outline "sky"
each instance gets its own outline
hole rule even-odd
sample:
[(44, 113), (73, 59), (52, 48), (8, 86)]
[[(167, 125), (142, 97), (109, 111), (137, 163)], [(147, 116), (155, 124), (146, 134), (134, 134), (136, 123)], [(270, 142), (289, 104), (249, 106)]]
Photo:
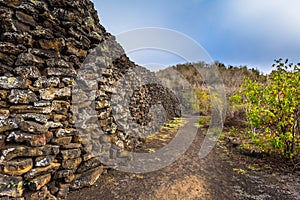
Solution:
[[(159, 0), (93, 0), (99, 15), (100, 23), (111, 33), (117, 37), (129, 31), (150, 27), (154, 27), (166, 29), (174, 31), (194, 41), (206, 51), (213, 61), (218, 61), (228, 65), (240, 66), (246, 65), (250, 68), (255, 68), (265, 73), (271, 72), (274, 59), (283, 58), (287, 58), (292, 62), (296, 63), (300, 62), (300, 0)], [(154, 49), (145, 49), (140, 51), (128, 52), (130, 58), (139, 64), (148, 66), (151, 70), (156, 70), (171, 65), (184, 62), (182, 58), (169, 52), (153, 50)], [(125, 46), (136, 38), (126, 41), (120, 40), (121, 45)]]

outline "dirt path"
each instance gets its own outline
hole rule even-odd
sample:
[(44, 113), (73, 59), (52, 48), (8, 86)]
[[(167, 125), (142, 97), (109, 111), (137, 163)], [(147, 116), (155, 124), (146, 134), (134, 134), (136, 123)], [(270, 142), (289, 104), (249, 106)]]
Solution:
[(78, 200), (89, 199), (93, 200), (134, 199), (146, 200), (151, 199), (155, 200), (160, 199), (164, 200), (171, 199), (217, 199), (277, 199), (279, 200), (300, 199), (300, 177), (294, 174), (290, 175), (277, 174), (270, 172), (266, 172), (259, 167), (255, 165), (255, 160), (250, 160), (241, 155), (232, 156), (232, 152), (225, 148), (223, 144), (219, 143), (205, 159), (201, 159), (197, 156), (204, 137), (203, 130), (199, 129), (194, 141), (186, 153), (175, 162), (167, 167), (158, 171), (144, 174), (133, 174), (125, 173), (113, 170), (110, 170), (99, 179), (95, 186), (77, 191), (72, 191), (68, 196), (68, 200)]

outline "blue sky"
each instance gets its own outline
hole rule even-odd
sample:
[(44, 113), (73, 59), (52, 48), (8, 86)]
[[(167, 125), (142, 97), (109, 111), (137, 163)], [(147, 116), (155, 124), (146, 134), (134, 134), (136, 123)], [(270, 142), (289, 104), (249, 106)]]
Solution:
[[(279, 58), (288, 58), (293, 62), (300, 62), (300, 16), (299, 12), (300, 4), (300, 0), (159, 0), (112, 0), (100, 1), (94, 0), (95, 6), (99, 13), (100, 21), (107, 31), (117, 36), (121, 33), (134, 29), (148, 27), (157, 27), (171, 29), (186, 35), (194, 40), (198, 43), (206, 50), (213, 60), (219, 61), (229, 65), (246, 65), (250, 67), (256, 68), (264, 72), (269, 72), (274, 59)], [(162, 56), (169, 58), (165, 60), (155, 59), (157, 52), (144, 52), (145, 53), (135, 53), (129, 54), (130, 58), (140, 64), (152, 63), (161, 64), (161, 69), (164, 66), (177, 63), (182, 61), (174, 56)], [(153, 56), (153, 62), (149, 57), (145, 60), (146, 54)]]

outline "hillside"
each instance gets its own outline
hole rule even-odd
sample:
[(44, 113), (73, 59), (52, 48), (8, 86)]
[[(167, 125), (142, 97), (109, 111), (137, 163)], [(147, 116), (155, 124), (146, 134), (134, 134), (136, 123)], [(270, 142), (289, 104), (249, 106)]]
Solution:
[[(224, 85), (224, 91), (226, 95), (226, 99), (228, 102), (227, 108), (229, 113), (234, 111), (230, 110), (231, 106), (229, 103), (229, 98), (240, 91), (241, 86), (245, 79), (256, 80), (260, 82), (265, 82), (267, 76), (262, 74), (261, 72), (256, 69), (252, 68), (248, 68), (245, 66), (226, 66), (222, 63), (216, 62), (211, 65), (201, 62), (195, 63), (180, 64), (158, 71), (156, 74), (168, 87), (174, 90), (178, 97), (178, 98), (182, 98), (181, 102), (184, 106), (187, 112), (197, 113), (199, 112), (204, 115), (210, 115), (210, 92), (207, 86), (206, 81), (210, 81), (210, 85)], [(218, 80), (210, 80), (210, 73), (217, 73)]]

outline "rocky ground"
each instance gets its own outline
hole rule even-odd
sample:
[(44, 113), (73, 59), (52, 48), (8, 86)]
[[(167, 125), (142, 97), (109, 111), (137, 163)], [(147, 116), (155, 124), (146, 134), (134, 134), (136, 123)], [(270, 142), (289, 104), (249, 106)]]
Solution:
[[(186, 153), (175, 162), (167, 167), (158, 171), (144, 174), (131, 174), (113, 170), (109, 170), (93, 187), (71, 192), (68, 196), (68, 200), (78, 199), (77, 200), (89, 199), (93, 200), (132, 199), (201, 199), (286, 199), (300, 199), (300, 176), (298, 172), (291, 173), (280, 170), (274, 162), (270, 159), (253, 158), (248, 156), (242, 155), (228, 143), (226, 139), (221, 139), (210, 154), (206, 158), (201, 159), (197, 156), (204, 137), (205, 129), (199, 129), (196, 138)], [(159, 148), (163, 145), (161, 138), (170, 139), (176, 134), (170, 130), (169, 137), (162, 137), (147, 141), (143, 148), (138, 151), (153, 150)]]

